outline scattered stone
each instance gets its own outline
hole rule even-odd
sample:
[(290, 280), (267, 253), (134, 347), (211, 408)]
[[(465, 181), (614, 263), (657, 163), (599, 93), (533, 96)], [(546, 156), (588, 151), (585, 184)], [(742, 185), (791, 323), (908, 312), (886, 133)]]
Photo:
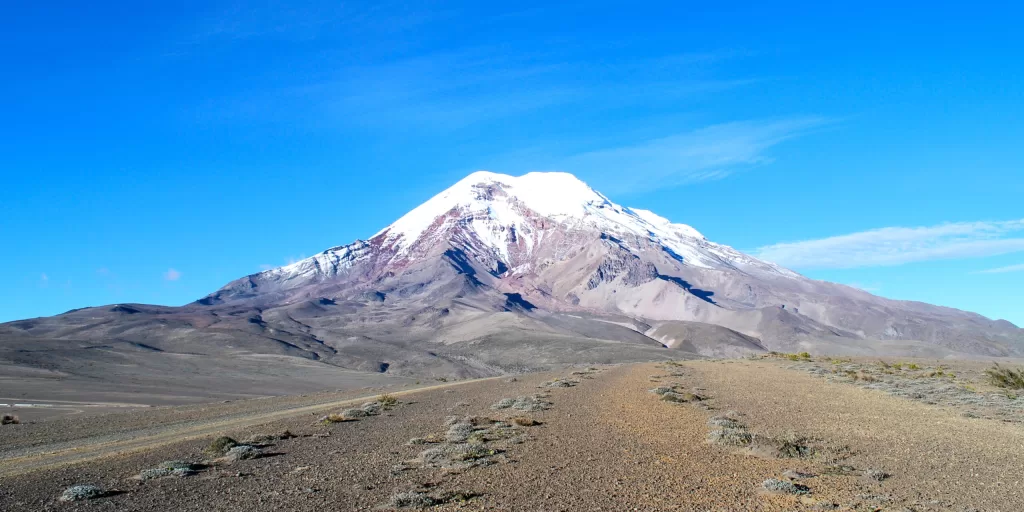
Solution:
[(78, 501), (94, 499), (106, 496), (108, 492), (101, 488), (93, 485), (75, 485), (64, 490), (59, 498), (59, 501), (66, 502)]

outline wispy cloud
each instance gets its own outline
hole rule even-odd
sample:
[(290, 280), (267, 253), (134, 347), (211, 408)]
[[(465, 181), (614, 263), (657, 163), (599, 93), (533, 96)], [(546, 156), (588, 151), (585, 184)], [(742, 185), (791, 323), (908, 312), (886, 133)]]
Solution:
[(982, 270), (975, 273), (984, 274), (993, 274), (1015, 272), (1024, 272), (1024, 264), (1017, 264), (1013, 265)]
[(763, 121), (754, 120), (719, 124), (688, 132), (620, 147), (589, 152), (571, 157), (563, 163), (562, 167), (590, 178), (603, 190), (610, 192), (632, 192), (722, 178), (743, 169), (770, 162), (769, 149), (787, 140), (806, 134), (832, 122), (822, 117), (799, 117), (787, 119)]
[(793, 268), (847, 268), (897, 265), (919, 261), (984, 257), (1024, 251), (1024, 219), (1019, 220), (950, 223), (927, 227), (888, 227), (820, 239), (770, 245), (759, 248), (753, 252), (760, 258)]
[(177, 281), (181, 278), (182, 274), (181, 272), (173, 268), (169, 268), (164, 274), (164, 279), (167, 281)]
[(49, 281), (49, 277), (46, 273), (42, 273), (40, 276), (40, 282), (41, 286), (45, 287), (48, 286)]

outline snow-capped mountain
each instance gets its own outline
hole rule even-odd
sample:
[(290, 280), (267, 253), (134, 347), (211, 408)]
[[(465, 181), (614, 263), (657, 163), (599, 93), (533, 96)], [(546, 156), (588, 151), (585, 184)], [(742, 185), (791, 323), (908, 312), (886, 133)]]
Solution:
[(481, 172), (466, 177), (369, 238), (333, 248), (299, 262), (238, 279), (212, 294), (182, 308), (128, 304), (74, 310), (59, 316), (0, 324), (0, 355), (24, 365), (100, 380), (136, 367), (140, 375), (171, 375), (176, 365), (201, 357), (203, 365), (235, 375), (239, 362), (298, 375), (326, 366), (363, 371), (416, 376), (479, 376), (581, 363), (631, 361), (686, 357), (682, 351), (729, 357), (768, 349), (820, 353), (940, 356), (1024, 356), (1024, 330), (971, 313), (919, 303), (888, 300), (854, 288), (813, 280), (706, 239), (698, 230), (647, 211), (620, 206), (567, 173), (532, 173), (517, 177)]
[[(498, 311), (509, 310), (509, 301), (530, 311), (622, 316), (637, 326), (634, 330), (651, 333), (664, 322), (682, 321), (715, 324), (758, 339), (770, 347), (855, 345), (863, 340), (924, 342), (955, 350), (967, 350), (998, 355), (1020, 350), (1020, 330), (976, 315), (952, 309), (884, 299), (849, 287), (813, 280), (706, 239), (696, 228), (667, 220), (653, 212), (620, 206), (568, 173), (530, 173), (518, 177), (478, 171), (461, 180), (366, 240), (336, 247), (296, 263), (243, 278), (200, 301), (204, 305), (247, 303), (265, 305), (298, 303), (311, 300), (347, 301), (378, 300), (415, 302), (428, 309), (468, 303)], [(434, 327), (448, 328), (462, 321), (457, 317), (429, 320)], [(424, 320), (423, 314), (410, 311), (411, 324)]]
[(572, 240), (605, 236), (617, 240), (620, 245), (630, 243), (659, 247), (679, 263), (694, 268), (742, 271), (797, 278), (798, 274), (773, 264), (748, 256), (729, 247), (711, 242), (691, 226), (674, 223), (650, 211), (619, 206), (569, 173), (535, 172), (517, 177), (481, 171), (470, 175), (411, 211), (369, 239), (333, 248), (292, 264), (260, 273), (247, 279), (278, 281), (297, 286), (309, 281), (328, 279), (344, 273), (359, 262), (373, 260), (380, 270), (394, 270), (426, 257), (439, 246), (451, 245), (467, 249), (477, 257), (491, 262), (500, 274), (515, 275), (528, 272), (549, 255), (543, 250), (554, 241), (562, 248), (561, 252), (571, 251)]

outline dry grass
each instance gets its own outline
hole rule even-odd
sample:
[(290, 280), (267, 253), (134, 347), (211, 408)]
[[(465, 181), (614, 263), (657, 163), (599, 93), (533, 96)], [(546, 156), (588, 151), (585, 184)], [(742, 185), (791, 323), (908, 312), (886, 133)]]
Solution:
[(358, 421), (354, 418), (341, 414), (333, 413), (328, 415), (321, 418), (321, 423), (327, 424)]
[(511, 422), (516, 425), (523, 426), (536, 426), (541, 424), (541, 422), (529, 417), (522, 416), (518, 416), (511, 419)]
[(216, 438), (210, 445), (208, 445), (204, 451), (208, 454), (215, 456), (221, 456), (227, 453), (231, 449), (239, 445), (239, 444), (235, 439), (225, 436)]
[(396, 396), (390, 394), (384, 393), (377, 397), (377, 402), (383, 407), (387, 409), (395, 406), (400, 402)]
[(1016, 370), (1005, 368), (995, 364), (992, 368), (985, 370), (985, 376), (990, 384), (999, 388), (1020, 390), (1024, 388), (1024, 368)]
[(15, 424), (19, 424), (20, 420), (17, 415), (9, 414), (4, 414), (0, 419), (0, 424), (4, 425)]

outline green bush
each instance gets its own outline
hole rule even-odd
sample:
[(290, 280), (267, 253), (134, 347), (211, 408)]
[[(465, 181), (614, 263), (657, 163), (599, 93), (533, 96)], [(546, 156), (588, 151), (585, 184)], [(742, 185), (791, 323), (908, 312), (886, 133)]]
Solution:
[(991, 368), (985, 371), (988, 382), (994, 386), (1007, 389), (1024, 389), (1024, 369), (1015, 370), (1002, 367), (997, 363)]

